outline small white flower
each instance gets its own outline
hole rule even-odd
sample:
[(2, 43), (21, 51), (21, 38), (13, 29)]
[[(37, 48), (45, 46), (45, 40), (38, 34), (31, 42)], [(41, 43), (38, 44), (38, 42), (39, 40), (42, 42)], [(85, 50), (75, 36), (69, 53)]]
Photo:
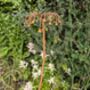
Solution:
[(33, 59), (32, 58), (31, 63), (33, 70), (38, 70), (38, 62)]
[(39, 76), (41, 75), (41, 70), (40, 69), (37, 71)]
[(28, 65), (29, 64), (25, 61), (20, 61), (19, 67), (22, 68), (26, 68)]
[(31, 42), (29, 42), (27, 46), (29, 52), (34, 53), (32, 54), (36, 54), (36, 50), (34, 50), (34, 44)]
[(54, 64), (50, 63), (48, 65), (48, 69), (52, 71), (56, 70), (55, 69)]
[(24, 90), (32, 90), (33, 87), (31, 82), (27, 82), (24, 88)]
[(36, 70), (38, 69), (38, 65), (33, 65), (33, 69)]
[(54, 84), (55, 83), (55, 79), (56, 78), (52, 77), (48, 80), (49, 84)]
[(29, 42), (27, 46), (27, 48), (31, 49), (31, 51), (34, 47), (34, 44), (31, 42)]
[(71, 73), (71, 69), (69, 67), (66, 72), (70, 75)]
[[(40, 55), (43, 59), (43, 52), (42, 50)], [(44, 57), (46, 57), (50, 56), (46, 54), (46, 56)]]
[(36, 50), (30, 50), (29, 52), (33, 53), (31, 54), (36, 54)]
[(52, 50), (50, 51), (51, 55), (54, 55), (54, 51)]
[(37, 79), (39, 77), (38, 72), (32, 72), (32, 75), (33, 79)]
[(39, 63), (33, 59), (31, 61), (32, 66), (35, 65), (37, 65)]
[(32, 75), (33, 79), (37, 79), (41, 74), (41, 70), (40, 69), (36, 72), (32, 72)]

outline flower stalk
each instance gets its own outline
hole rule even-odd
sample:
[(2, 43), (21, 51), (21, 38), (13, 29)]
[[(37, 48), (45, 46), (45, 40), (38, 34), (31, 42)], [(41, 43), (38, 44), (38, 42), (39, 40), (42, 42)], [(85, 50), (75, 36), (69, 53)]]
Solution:
[(32, 26), (30, 25), (34, 24), (35, 20), (36, 22), (37, 17), (38, 17), (41, 25), (39, 29), (39, 33), (40, 32), (44, 35), (42, 35), (43, 49), (43, 55), (42, 60), (43, 58), (42, 63), (41, 72), (40, 81), (38, 89), (39, 90), (43, 89), (42, 88), (43, 79), (44, 75), (44, 67), (46, 59), (46, 36), (45, 25), (47, 24), (52, 25), (50, 24), (55, 24), (56, 25), (61, 24), (60, 18), (58, 14), (53, 12), (46, 12), (42, 13), (34, 12), (32, 13), (30, 13), (32, 14), (26, 17), (26, 22), (24, 22), (28, 25), (26, 26)]
[(43, 38), (42, 40), (43, 44), (43, 60), (41, 69), (41, 73), (39, 86), (38, 90), (41, 90), (42, 86), (42, 84), (44, 73), (44, 67), (46, 59), (46, 33), (44, 27), (45, 27), (44, 24), (43, 18), (44, 19), (43, 17), (41, 21), (41, 28), (42, 26), (41, 30), (42, 28)]

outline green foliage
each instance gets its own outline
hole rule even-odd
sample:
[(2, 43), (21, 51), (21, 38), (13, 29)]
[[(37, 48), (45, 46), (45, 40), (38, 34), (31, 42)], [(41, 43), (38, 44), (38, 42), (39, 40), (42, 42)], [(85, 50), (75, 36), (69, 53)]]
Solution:
[[(1, 50), (1, 56), (5, 57), (4, 56), (4, 55), (13, 56), (15, 60), (16, 59), (24, 59), (22, 58), (27, 57), (26, 52), (24, 52), (24, 47), (23, 49), (24, 43), (25, 38), (23, 36), (24, 34), (21, 30), (21, 28), (19, 22), (19, 17), (18, 19), (16, 15), (14, 19), (13, 17), (15, 16), (13, 15), (6, 15), (1, 13), (0, 16), (1, 14), (1, 20), (0, 21), (2, 22), (0, 26), (0, 30), (1, 34), (0, 32), (1, 36), (0, 34), (1, 38), (0, 37), (1, 46), (0, 44)], [(9, 52), (10, 50), (10, 54)]]
[[(39, 62), (39, 68), (41, 65), (41, 59), (39, 54), (42, 49), (42, 37), (41, 33), (36, 33), (39, 28), (39, 23), (37, 23), (31, 28), (27, 28), (24, 24), (25, 20), (25, 16), (26, 16), (33, 11), (45, 12), (46, 11), (53, 11), (58, 13), (61, 17), (62, 21), (62, 25), (58, 26), (58, 27), (53, 25), (49, 26), (46, 26), (47, 32), (46, 31), (47, 37), (46, 35), (47, 43), (47, 52), (50, 56), (47, 58), (46, 65), (51, 62), (52, 63), (54, 63), (55, 67), (56, 70), (54, 71), (53, 75), (50, 73), (48, 69), (45, 69), (45, 80), (43, 83), (43, 89), (41, 90), (51, 90), (50, 88), (53, 87), (48, 84), (49, 75), (50, 76), (55, 76), (57, 84), (59, 84), (53, 90), (89, 90), (90, 88), (90, 18), (90, 9), (89, 4), (90, 6), (90, 1), (88, 0), (36, 0), (0, 0), (0, 59), (0, 65), (3, 69), (3, 74), (1, 74), (1, 68), (0, 71), (0, 89), (3, 90), (23, 90), (21, 89), (25, 84), (25, 82), (30, 81), (32, 81), (35, 86), (34, 89), (36, 90), (39, 82), (39, 79), (34, 81), (31, 76), (32, 72), (32, 67), (30, 62), (32, 58)], [(38, 52), (34, 55), (28, 52), (27, 43), (32, 42), (35, 44), (35, 48)], [(28, 68), (20, 70), (19, 65), (20, 61), (24, 61), (23, 60), (28, 62), (29, 63)], [(53, 55), (52, 56), (51, 51), (54, 51)]]
[(21, 1), (23, 0), (18, 0), (18, 3), (17, 0), (0, 0), (0, 11), (5, 12), (3, 13), (11, 12), (15, 13), (16, 12), (20, 9)]

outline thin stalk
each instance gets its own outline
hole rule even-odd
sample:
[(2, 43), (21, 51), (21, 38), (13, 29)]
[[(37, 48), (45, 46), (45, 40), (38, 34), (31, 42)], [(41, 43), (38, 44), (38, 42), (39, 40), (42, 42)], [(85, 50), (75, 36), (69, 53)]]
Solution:
[(41, 90), (42, 89), (42, 85), (44, 74), (44, 67), (46, 59), (46, 35), (44, 27), (44, 22), (42, 20), (41, 25), (43, 33), (43, 39), (42, 37), (43, 47), (43, 59), (42, 63), (41, 72), (40, 81), (38, 90)]

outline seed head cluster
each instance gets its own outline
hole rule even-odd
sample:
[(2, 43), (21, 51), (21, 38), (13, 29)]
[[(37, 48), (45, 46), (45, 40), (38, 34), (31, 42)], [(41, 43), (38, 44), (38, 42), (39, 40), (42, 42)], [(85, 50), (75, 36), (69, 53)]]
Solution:
[(61, 20), (59, 15), (57, 13), (53, 12), (46, 12), (42, 13), (34, 12), (32, 13), (26, 17), (25, 22), (26, 25), (30, 27), (32, 25), (38, 20), (42, 23), (43, 21), (45, 24), (49, 24), (49, 25), (53, 24), (57, 25), (61, 24)]

